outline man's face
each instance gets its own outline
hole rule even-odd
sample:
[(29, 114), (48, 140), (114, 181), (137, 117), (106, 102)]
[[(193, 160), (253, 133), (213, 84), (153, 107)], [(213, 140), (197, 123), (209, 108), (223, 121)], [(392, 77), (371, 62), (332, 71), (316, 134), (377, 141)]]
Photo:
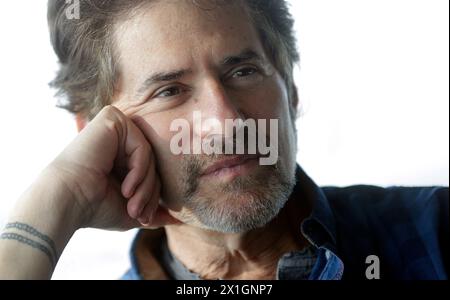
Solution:
[[(294, 109), (289, 101), (285, 82), (266, 56), (257, 33), (242, 4), (224, 4), (216, 6), (205, 0), (200, 8), (191, 1), (156, 1), (142, 8), (128, 20), (116, 25), (115, 40), (119, 61), (120, 77), (114, 103), (137, 123), (151, 144), (157, 161), (157, 168), (162, 184), (162, 200), (177, 218), (186, 224), (223, 232), (242, 232), (263, 226), (276, 216), (287, 200), (294, 184), (296, 144), (295, 131), (289, 109)], [(278, 135), (270, 138), (278, 138), (278, 160), (275, 165), (265, 166), (251, 156), (173, 154), (170, 147), (171, 141), (177, 133), (170, 130), (172, 121), (179, 119), (186, 120), (190, 125), (190, 140), (201, 139), (212, 135), (219, 136), (225, 140), (233, 140), (233, 135), (214, 131), (218, 127), (199, 128), (193, 124), (194, 112), (200, 112), (203, 119), (216, 119), (225, 129), (225, 120), (247, 119), (262, 120), (278, 119)], [(230, 159), (234, 159), (234, 167), (224, 168), (208, 173), (213, 168)]]

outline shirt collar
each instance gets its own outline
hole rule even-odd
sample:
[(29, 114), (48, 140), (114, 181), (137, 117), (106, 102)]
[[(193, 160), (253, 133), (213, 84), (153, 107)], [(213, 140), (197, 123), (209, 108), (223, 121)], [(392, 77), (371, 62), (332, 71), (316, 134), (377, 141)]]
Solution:
[[(328, 201), (324, 193), (311, 179), (303, 170), (299, 165), (296, 169), (296, 185), (293, 192), (296, 201), (308, 201), (312, 208), (311, 215), (301, 223), (301, 232), (306, 239), (317, 248), (324, 247), (334, 251), (336, 242), (336, 229), (335, 220)], [(157, 255), (159, 245), (164, 237), (164, 229), (158, 229), (156, 230), (140, 230), (134, 240), (130, 251), (131, 269), (129, 272), (129, 276), (139, 279), (167, 279), (168, 277), (157, 259)]]
[(309, 241), (317, 247), (325, 245), (336, 245), (336, 228), (335, 219), (331, 209), (330, 205), (326, 196), (322, 189), (314, 183), (312, 179), (306, 174), (300, 166), (297, 166), (296, 173), (296, 177), (297, 183), (293, 193), (301, 195), (298, 200), (303, 202), (306, 198), (310, 203), (312, 207), (312, 211), (309, 217), (304, 220), (301, 225), (301, 232)]

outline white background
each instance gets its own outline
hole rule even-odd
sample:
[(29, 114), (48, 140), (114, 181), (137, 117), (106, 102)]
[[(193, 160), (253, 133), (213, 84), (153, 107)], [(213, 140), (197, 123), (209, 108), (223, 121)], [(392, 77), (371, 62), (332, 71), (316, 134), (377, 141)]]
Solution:
[[(302, 58), (301, 70), (296, 73), (304, 113), (299, 122), (299, 162), (319, 185), (375, 184), (384, 186), (395, 185), (449, 185), (449, 0), (292, 0)], [(55, 107), (54, 92), (47, 85), (54, 75), (57, 65), (49, 42), (46, 21), (46, 0), (24, 0), (20, 1), (2, 1), (0, 9), (0, 135), (1, 139), (0, 152), (0, 225), (4, 224), (8, 213), (14, 202), (39, 173), (63, 148), (76, 134), (73, 117)], [(55, 279), (117, 279), (128, 266), (128, 247), (134, 232), (118, 233), (84, 230), (76, 233), (63, 255), (54, 275)]]

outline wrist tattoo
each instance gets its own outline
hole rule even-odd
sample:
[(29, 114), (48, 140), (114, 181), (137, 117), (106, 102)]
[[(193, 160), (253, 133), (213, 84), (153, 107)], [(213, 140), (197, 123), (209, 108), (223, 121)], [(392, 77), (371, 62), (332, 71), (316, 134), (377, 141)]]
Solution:
[(14, 240), (27, 245), (31, 247), (39, 250), (45, 254), (46, 254), (50, 261), (53, 268), (56, 266), (56, 260), (48, 248), (48, 247), (43, 244), (27, 238), (21, 235), (13, 233), (4, 233), (0, 235), (0, 239), (10, 240)]
[(16, 223), (8, 223), (5, 227), (5, 229), (17, 229), (28, 233), (46, 242), (50, 248), (51, 252), (55, 259), (59, 258), (58, 257), (55, 244), (53, 240), (48, 236), (40, 232), (31, 226), (30, 225), (18, 222), (14, 222)]
[(3, 233), (0, 237), (2, 239), (15, 240), (39, 250), (46, 254), (49, 258), (54, 268), (58, 259), (58, 255), (54, 241), (48, 236), (40, 232), (36, 229), (28, 224), (17, 222), (13, 223), (9, 223), (5, 226), (5, 230), (10, 229), (16, 229), (27, 233), (39, 239), (45, 243), (45, 244), (28, 238), (19, 234), (9, 232)]

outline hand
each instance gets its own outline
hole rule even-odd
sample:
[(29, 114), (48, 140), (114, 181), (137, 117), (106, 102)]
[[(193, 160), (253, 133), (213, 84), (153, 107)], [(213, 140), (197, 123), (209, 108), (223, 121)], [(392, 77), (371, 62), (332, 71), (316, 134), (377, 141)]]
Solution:
[(52, 163), (49, 167), (50, 174), (57, 177), (70, 191), (82, 213), (81, 227), (90, 227), (115, 230), (126, 230), (142, 225), (146, 227), (159, 227), (180, 222), (169, 214), (167, 210), (159, 204), (161, 184), (155, 166), (155, 158), (150, 144), (135, 124), (119, 110), (112, 106), (107, 106), (84, 128), (78, 136)]

